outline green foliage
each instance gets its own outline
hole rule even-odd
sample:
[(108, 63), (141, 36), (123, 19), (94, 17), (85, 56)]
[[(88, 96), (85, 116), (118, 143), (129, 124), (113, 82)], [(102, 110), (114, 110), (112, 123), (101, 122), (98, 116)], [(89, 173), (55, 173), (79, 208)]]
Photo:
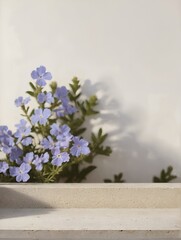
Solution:
[(117, 176), (115, 173), (114, 178), (113, 180), (109, 179), (105, 179), (104, 182), (107, 183), (121, 183), (126, 182), (122, 179), (123, 177), (123, 173), (119, 173)]
[(161, 183), (170, 182), (172, 180), (177, 178), (177, 177), (176, 175), (172, 175), (173, 168), (172, 166), (168, 166), (166, 170), (162, 169), (160, 173), (160, 176), (159, 177), (155, 176), (153, 178), (153, 182), (157, 183)]
[[(70, 86), (69, 97), (72, 104), (77, 108), (77, 112), (71, 115), (65, 117), (61, 117), (61, 122), (68, 125), (71, 128), (71, 132), (73, 135), (80, 136), (87, 130), (86, 125), (86, 121), (89, 121), (92, 116), (99, 114), (99, 112), (96, 108), (98, 104), (98, 98), (94, 95), (89, 97), (88, 99), (82, 94), (80, 82), (77, 77), (74, 77), (69, 85)], [(97, 168), (95, 166), (91, 165), (87, 167), (83, 167), (85, 162), (87, 166), (87, 164), (92, 164), (92, 163), (96, 156), (100, 155), (109, 156), (112, 152), (111, 147), (103, 145), (108, 135), (103, 133), (102, 127), (100, 128), (97, 133), (91, 133), (91, 137), (92, 138), (88, 139), (89, 143), (89, 147), (91, 151), (89, 155), (86, 156), (80, 161), (78, 163), (76, 162), (64, 168), (63, 170), (59, 175), (59, 181), (72, 182), (80, 182), (86, 179), (86, 176), (91, 172)], [(52, 90), (56, 88), (51, 85)]]
[(79, 164), (75, 164), (77, 163), (73, 164), (70, 168), (70, 166), (66, 167), (62, 173), (61, 176), (64, 180), (64, 181), (68, 183), (72, 183), (74, 182), (79, 183), (86, 179), (86, 176), (91, 172), (96, 169), (96, 166), (91, 165), (87, 167), (83, 168), (80, 171), (80, 167)]

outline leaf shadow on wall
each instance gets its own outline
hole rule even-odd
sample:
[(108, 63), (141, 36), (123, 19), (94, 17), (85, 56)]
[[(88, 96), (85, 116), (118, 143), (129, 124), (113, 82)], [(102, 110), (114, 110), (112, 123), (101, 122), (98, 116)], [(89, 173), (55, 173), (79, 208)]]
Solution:
[(123, 179), (127, 182), (151, 182), (154, 175), (159, 176), (161, 170), (167, 168), (167, 166), (172, 165), (174, 169), (173, 173), (179, 177), (173, 182), (179, 182), (181, 177), (180, 168), (181, 159), (178, 154), (170, 147), (163, 144), (155, 139), (155, 141), (150, 141), (144, 142), (140, 140), (140, 137), (142, 129), (140, 125), (139, 120), (142, 116), (140, 109), (135, 109), (129, 114), (123, 111), (123, 107), (114, 97), (110, 95), (109, 87), (103, 82), (92, 84), (90, 80), (86, 80), (82, 87), (82, 91), (86, 96), (95, 95), (99, 95), (101, 90), (101, 97), (97, 108), (100, 112), (100, 114), (94, 116), (86, 122), (87, 131), (85, 136), (89, 141), (90, 135), (92, 130), (96, 129), (95, 132), (99, 127), (103, 128), (104, 133), (108, 133), (108, 137), (104, 145), (110, 145), (113, 150), (113, 152), (110, 157), (106, 157), (102, 156), (98, 157), (94, 160), (93, 164), (97, 166), (97, 169), (88, 176), (86, 182), (103, 182), (105, 178), (113, 179), (113, 175), (123, 172)]

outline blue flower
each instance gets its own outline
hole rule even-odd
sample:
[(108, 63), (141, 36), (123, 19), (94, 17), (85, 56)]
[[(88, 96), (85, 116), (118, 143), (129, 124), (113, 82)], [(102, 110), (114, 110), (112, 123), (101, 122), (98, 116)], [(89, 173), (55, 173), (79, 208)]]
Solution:
[(55, 123), (50, 126), (51, 128), (50, 133), (55, 136), (57, 136), (60, 132), (60, 126), (57, 124)]
[(57, 136), (61, 134), (64, 134), (65, 135), (69, 133), (70, 132), (70, 128), (65, 124), (61, 126), (55, 123), (50, 126), (51, 128), (50, 133), (55, 136)]
[(39, 171), (41, 171), (43, 167), (43, 163), (47, 163), (49, 160), (49, 155), (46, 151), (46, 153), (41, 155), (40, 158), (37, 154), (35, 157), (35, 161), (34, 159), (32, 163), (36, 166), (36, 170)]
[(36, 84), (42, 87), (46, 85), (46, 80), (51, 80), (52, 78), (52, 76), (50, 72), (46, 72), (46, 68), (43, 66), (39, 66), (41, 67), (36, 68), (36, 70), (33, 70), (31, 74), (31, 76), (35, 81), (36, 79)]
[(50, 104), (54, 102), (54, 98), (52, 97), (52, 93), (50, 92), (46, 93), (48, 94), (43, 93), (39, 93), (37, 97), (37, 99), (39, 103), (43, 103), (46, 102)]
[(62, 117), (66, 115), (71, 115), (76, 112), (77, 112), (77, 109), (73, 106), (68, 103), (65, 104), (65, 102), (63, 105), (58, 108), (54, 110), (57, 116), (58, 117)]
[(14, 146), (11, 150), (9, 157), (10, 157), (10, 161), (14, 161), (18, 164), (21, 164), (22, 162), (20, 158), (23, 154), (23, 151), (18, 147)]
[(39, 122), (41, 125), (46, 125), (47, 122), (49, 117), (51, 116), (51, 112), (50, 109), (43, 109), (45, 110), (40, 109), (36, 109), (35, 112), (35, 113), (36, 114), (32, 115), (31, 120), (32, 124), (34, 125)]
[(27, 121), (23, 119), (21, 119), (19, 124), (14, 125), (17, 127), (17, 130), (14, 135), (17, 139), (18, 138), (17, 144), (18, 143), (25, 137), (28, 136), (31, 132), (31, 127), (27, 127), (27, 125), (26, 127)]
[(44, 103), (46, 101), (46, 97), (45, 93), (39, 93), (37, 97), (38, 102), (40, 103)]
[(64, 142), (57, 141), (55, 142), (52, 138), (51, 136), (46, 137), (48, 138), (43, 138), (41, 142), (41, 146), (42, 145), (44, 149), (48, 149), (51, 150), (52, 154), (55, 150), (55, 149), (59, 148), (60, 149), (61, 147), (65, 147), (63, 145)]
[(63, 148), (67, 148), (69, 146), (69, 142), (70, 142), (73, 136), (70, 133), (70, 128), (65, 124), (61, 126), (58, 126), (60, 125), (54, 123), (54, 124), (51, 125), (51, 128), (50, 133), (55, 136), (56, 136), (57, 141), (58, 140), (57, 144), (59, 145), (56, 145)]
[(0, 161), (0, 173), (2, 173), (6, 174), (6, 172), (9, 167), (9, 166), (6, 162), (2, 161)]
[(21, 141), (22, 145), (26, 146), (30, 146), (28, 145), (32, 144), (32, 138), (31, 137), (27, 137), (25, 138)]
[(42, 145), (44, 149), (50, 149), (50, 150), (54, 148), (55, 147), (55, 143), (51, 137), (51, 136), (46, 137), (48, 138), (43, 138), (41, 142), (41, 146)]
[(53, 151), (52, 161), (52, 165), (59, 166), (63, 165), (62, 164), (62, 163), (67, 162), (69, 161), (70, 157), (68, 153), (66, 152), (60, 152), (60, 148), (59, 150), (58, 148)]
[(23, 100), (23, 96), (22, 98), (21, 96), (19, 97), (15, 100), (15, 105), (18, 107), (28, 104), (30, 100), (30, 97), (28, 97), (24, 99)]
[(65, 110), (63, 106), (60, 106), (60, 107), (54, 110), (54, 112), (55, 112), (57, 117), (61, 117), (65, 116)]
[(69, 147), (69, 143), (71, 142), (73, 136), (69, 133), (70, 134), (64, 135), (62, 134), (57, 136), (57, 139), (59, 143), (59, 145), (61, 148), (65, 148)]
[(12, 134), (12, 133), (8, 128), (6, 125), (2, 125), (1, 127), (0, 125), (0, 136), (7, 135), (11, 136)]
[(30, 153), (27, 153), (23, 159), (23, 162), (26, 163), (31, 164), (32, 161), (34, 157), (34, 153), (32, 152), (28, 152)]
[(14, 145), (14, 140), (12, 136), (12, 132), (10, 130), (9, 131), (7, 126), (6, 126), (0, 126), (0, 150), (4, 152), (5, 154), (9, 154), (10, 153), (12, 148)]
[(26, 182), (28, 181), (30, 177), (28, 173), (31, 169), (31, 166), (30, 165), (26, 163), (23, 163), (19, 166), (21, 167), (10, 167), (9, 172), (10, 170), (10, 175), (14, 177), (16, 177), (16, 181), (19, 182)]
[(48, 92), (46, 95), (46, 102), (50, 104), (53, 103), (54, 103), (54, 99), (51, 92)]
[(68, 91), (66, 87), (64, 86), (60, 87), (57, 87), (56, 91), (54, 95), (56, 98), (62, 101), (63, 102), (61, 103), (66, 102), (69, 100), (68, 95)]
[(77, 110), (75, 107), (69, 104), (65, 104), (63, 105), (65, 114), (71, 115), (72, 114), (76, 112)]
[(67, 148), (69, 145), (70, 141), (71, 141), (73, 136), (72, 135), (71, 133), (70, 135), (70, 130), (69, 126), (68, 126), (65, 124), (61, 126), (59, 126), (59, 125), (55, 123), (51, 125), (51, 128), (50, 133), (55, 136), (58, 141), (60, 147), (65, 148)]
[(90, 152), (90, 150), (88, 146), (88, 142), (86, 140), (82, 139), (81, 139), (78, 137), (74, 137), (73, 140), (74, 143), (70, 150), (70, 152), (72, 155), (77, 157), (81, 155), (81, 154), (86, 155), (88, 155)]

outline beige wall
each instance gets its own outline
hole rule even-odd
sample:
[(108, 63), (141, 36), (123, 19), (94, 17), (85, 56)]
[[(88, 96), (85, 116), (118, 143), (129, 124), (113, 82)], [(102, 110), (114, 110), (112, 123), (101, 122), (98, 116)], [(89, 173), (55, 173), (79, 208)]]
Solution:
[(125, 178), (128, 182), (150, 182), (153, 174), (158, 174), (161, 169), (171, 163), (175, 168), (175, 173), (181, 176), (181, 72), (180, 64), (181, 60), (181, 1), (176, 0), (36, 0), (0, 0), (0, 111), (0, 124), (6, 124), (12, 127), (20, 117), (13, 103), (16, 97), (22, 95), (27, 89), (31, 70), (42, 64), (47, 66), (57, 81), (61, 84), (67, 85), (72, 76), (77, 75), (82, 81), (85, 93), (90, 94), (96, 93), (101, 98), (102, 116), (96, 121), (97, 127), (101, 125), (110, 135), (108, 144), (112, 145), (114, 152), (110, 159), (97, 160), (98, 169), (89, 177), (88, 181), (101, 181), (106, 177), (111, 177), (113, 173), (123, 171)]

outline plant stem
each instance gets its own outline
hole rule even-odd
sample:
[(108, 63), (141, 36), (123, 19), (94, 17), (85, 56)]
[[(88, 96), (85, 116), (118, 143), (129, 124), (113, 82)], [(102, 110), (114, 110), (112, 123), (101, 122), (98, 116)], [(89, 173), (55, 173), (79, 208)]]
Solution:
[(53, 168), (55, 169), (48, 175), (49, 176), (45, 178), (45, 183), (49, 183), (54, 181), (55, 176), (59, 174), (62, 170), (62, 166), (60, 167)]

